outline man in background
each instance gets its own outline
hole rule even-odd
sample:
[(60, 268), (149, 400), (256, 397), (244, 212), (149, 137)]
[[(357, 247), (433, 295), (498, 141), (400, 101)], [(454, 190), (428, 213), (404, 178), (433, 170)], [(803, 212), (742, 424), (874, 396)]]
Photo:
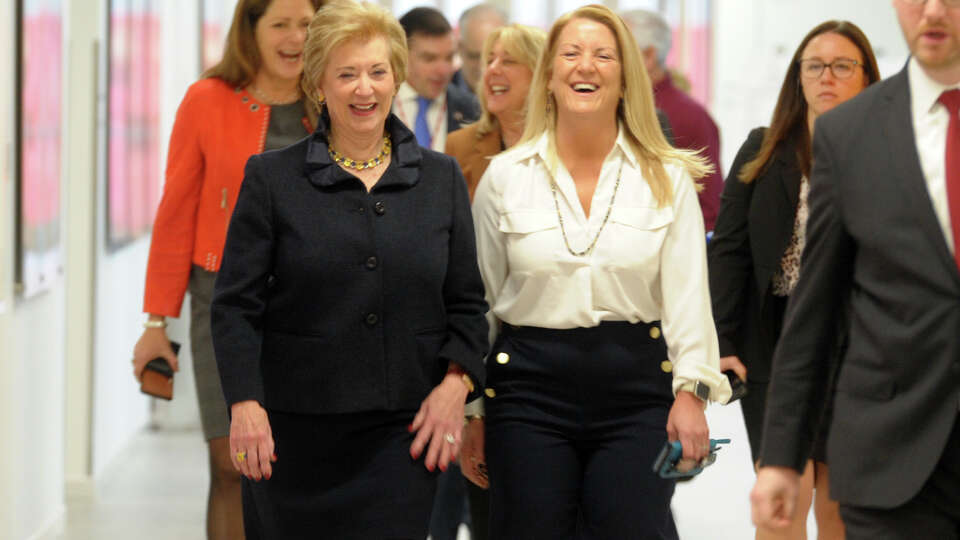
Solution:
[(620, 14), (633, 32), (653, 85), (656, 108), (666, 114), (671, 129), (675, 147), (698, 151), (703, 149), (703, 154), (714, 169), (714, 173), (701, 179), (703, 188), (698, 194), (706, 232), (712, 231), (718, 214), (723, 183), (722, 171), (720, 165), (720, 144), (718, 128), (704, 107), (674, 85), (665, 63), (672, 44), (671, 29), (662, 16), (654, 12), (643, 10), (632, 10)]
[(440, 11), (429, 7), (417, 7), (408, 12), (398, 19), (406, 34), (409, 51), (407, 79), (401, 84), (394, 102), (393, 111), (414, 133), (420, 145), (443, 153), (447, 133), (457, 130), (465, 123), (475, 121), (479, 116), (479, 110), (474, 98), (450, 84), (454, 72), (453, 63), (455, 48), (452, 27)]
[(481, 3), (467, 9), (461, 14), (458, 24), (459, 36), (458, 51), (462, 64), (461, 69), (454, 74), (453, 83), (461, 89), (476, 96), (481, 79), (484, 66), (481, 65), (481, 56), (483, 44), (489, 34), (494, 30), (507, 24), (507, 15), (498, 7), (491, 4)]

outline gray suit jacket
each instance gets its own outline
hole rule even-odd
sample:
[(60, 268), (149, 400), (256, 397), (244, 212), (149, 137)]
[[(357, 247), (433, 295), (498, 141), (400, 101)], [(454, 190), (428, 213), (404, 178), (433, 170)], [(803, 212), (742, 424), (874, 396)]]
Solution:
[[(814, 167), (811, 180), (810, 213), (801, 277), (788, 308), (783, 332), (775, 353), (761, 460), (766, 465), (784, 465), (800, 470), (810, 453), (818, 412), (815, 403), (822, 400), (829, 369), (828, 358), (839, 316), (849, 317), (849, 345), (840, 364), (828, 448), (832, 495), (841, 503), (890, 509), (915, 497), (936, 466), (958, 414), (960, 386), (960, 275), (935, 216), (915, 147), (907, 70), (872, 87), (817, 120), (814, 141)], [(844, 301), (849, 303), (849, 312), (840, 309)]]

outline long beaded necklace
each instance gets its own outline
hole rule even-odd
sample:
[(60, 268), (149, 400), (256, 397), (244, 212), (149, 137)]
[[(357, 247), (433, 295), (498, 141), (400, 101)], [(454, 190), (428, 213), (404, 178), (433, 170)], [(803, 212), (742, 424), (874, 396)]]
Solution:
[(579, 257), (589, 254), (594, 248), (598, 240), (601, 233), (608, 221), (611, 213), (621, 180), (621, 176), (623, 165), (623, 160), (621, 160), (613, 193), (603, 220), (597, 232), (592, 241), (587, 248), (581, 251), (574, 251), (571, 247), (565, 229), (564, 223), (560, 209), (557, 194), (557, 185), (555, 180), (551, 180), (551, 189), (560, 226), (562, 235), (566, 248), (571, 255)]
[(371, 159), (364, 161), (360, 161), (345, 157), (333, 148), (332, 145), (328, 145), (328, 152), (332, 160), (336, 163), (345, 167), (357, 170), (361, 170), (373, 168), (379, 166), (390, 153), (392, 146), (390, 134), (384, 136), (383, 141), (383, 145), (378, 155)]

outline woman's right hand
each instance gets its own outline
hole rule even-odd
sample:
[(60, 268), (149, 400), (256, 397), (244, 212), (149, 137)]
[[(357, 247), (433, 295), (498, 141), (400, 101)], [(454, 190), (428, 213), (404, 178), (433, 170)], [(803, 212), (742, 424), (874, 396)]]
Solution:
[(255, 399), (234, 403), (231, 407), (230, 442), (231, 460), (235, 468), (250, 480), (258, 481), (262, 478), (269, 480), (272, 475), (272, 463), (277, 461), (277, 457), (274, 452), (274, 442), (267, 414), (264, 408)]
[(175, 372), (179, 370), (177, 357), (172, 348), (169, 340), (163, 328), (146, 328), (134, 347), (133, 361), (135, 378), (140, 382), (142, 378), (142, 373), (147, 363), (158, 357), (164, 358)]
[(460, 453), (460, 466), (462, 474), (470, 481), (479, 487), (489, 489), (489, 482), (485, 457), (485, 442), (484, 421), (483, 417), (470, 417), (463, 431), (463, 438)]
[(733, 370), (742, 381), (746, 382), (747, 378), (747, 369), (744, 364), (740, 361), (739, 357), (735, 355), (720, 357), (720, 371), (723, 372), (729, 370)]

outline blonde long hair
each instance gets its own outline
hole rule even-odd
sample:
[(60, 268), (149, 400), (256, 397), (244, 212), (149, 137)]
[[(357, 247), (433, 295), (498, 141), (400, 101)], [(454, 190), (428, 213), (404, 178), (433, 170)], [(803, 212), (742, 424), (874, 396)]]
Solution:
[[(542, 53), (546, 39), (546, 32), (538, 28), (514, 23), (494, 30), (487, 37), (483, 45), (481, 60), (483, 66), (487, 66), (491, 52), (495, 44), (499, 41), (503, 48), (514, 60), (527, 67), (533, 72)], [(482, 112), (477, 124), (476, 138), (480, 139), (498, 127), (498, 119), (487, 110), (484, 88), (478, 88), (477, 96), (480, 104)]]
[(525, 125), (519, 144), (537, 140), (545, 131), (549, 135), (550, 172), (555, 174), (559, 159), (556, 153), (556, 140), (557, 102), (547, 87), (553, 75), (553, 61), (557, 51), (559, 36), (567, 24), (574, 19), (586, 19), (600, 23), (609, 28), (616, 38), (621, 64), (623, 95), (617, 110), (617, 119), (624, 126), (628, 142), (640, 165), (642, 173), (660, 207), (673, 203), (673, 191), (664, 164), (675, 163), (685, 168), (695, 181), (712, 172), (712, 167), (700, 153), (675, 148), (669, 144), (662, 133), (656, 113), (651, 83), (632, 34), (621, 18), (606, 6), (594, 4), (581, 7), (560, 17), (552, 26), (548, 35), (547, 43), (532, 80)]

